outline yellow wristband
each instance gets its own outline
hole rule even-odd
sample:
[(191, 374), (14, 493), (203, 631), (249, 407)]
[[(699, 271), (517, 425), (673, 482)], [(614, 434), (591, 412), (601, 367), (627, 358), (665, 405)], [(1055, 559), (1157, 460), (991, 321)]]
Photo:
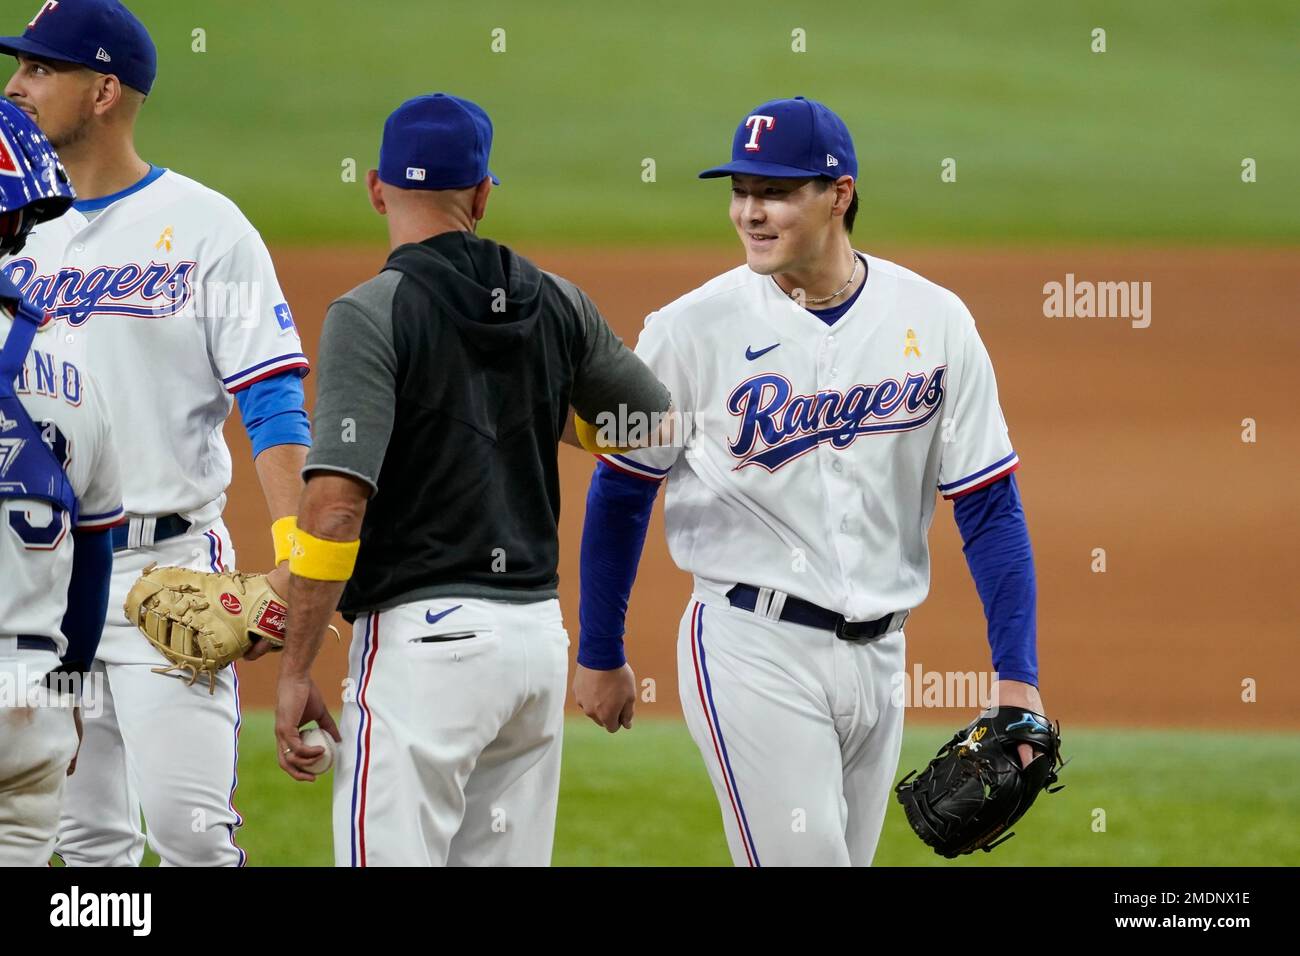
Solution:
[(296, 529), (296, 516), (286, 516), (274, 521), (271, 528), (274, 545), (274, 563), (277, 565), (289, 559), (291, 550), (290, 534)]
[(303, 578), (324, 581), (345, 581), (349, 579), (355, 565), (360, 543), (359, 539), (349, 542), (339, 542), (318, 538), (300, 528), (295, 528), (290, 535), (291, 549), (289, 564), (291, 573)]
[(574, 417), (575, 429), (579, 442), (584, 449), (593, 454), (625, 454), (633, 449), (623, 448), (600, 444), (598, 438), (598, 431), (596, 427), (575, 413)]

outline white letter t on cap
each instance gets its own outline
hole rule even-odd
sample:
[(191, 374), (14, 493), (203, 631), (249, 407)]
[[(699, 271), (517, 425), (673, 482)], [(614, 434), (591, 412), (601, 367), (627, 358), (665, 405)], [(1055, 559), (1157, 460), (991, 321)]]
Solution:
[(759, 151), (758, 139), (762, 130), (774, 128), (775, 117), (755, 114), (748, 117), (743, 124), (751, 130), (750, 137), (744, 148), (748, 151)]
[(45, 0), (41, 7), (31, 21), (26, 25), (29, 29), (34, 28), (43, 15), (55, 9), (59, 6), (59, 0)]

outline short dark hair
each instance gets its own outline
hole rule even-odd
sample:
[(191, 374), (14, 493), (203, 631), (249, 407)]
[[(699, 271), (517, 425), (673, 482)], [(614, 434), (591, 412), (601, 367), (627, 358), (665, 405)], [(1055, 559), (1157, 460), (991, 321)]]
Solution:
[[(844, 215), (844, 225), (847, 233), (852, 233), (859, 204), (858, 195), (855, 184), (852, 198), (849, 206)], [(834, 184), (835, 180), (827, 177), (818, 177), (814, 180), (818, 185), (819, 191), (824, 192)]]

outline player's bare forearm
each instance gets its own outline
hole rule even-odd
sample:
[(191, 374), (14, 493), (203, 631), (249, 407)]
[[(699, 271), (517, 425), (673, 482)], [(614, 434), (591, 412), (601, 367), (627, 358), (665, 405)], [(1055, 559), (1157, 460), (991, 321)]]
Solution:
[(288, 617), (281, 669), (281, 677), (304, 677), (308, 675), (317, 656), (325, 633), (344, 588), (345, 582), (316, 581), (291, 574), (288, 599), (291, 611)]
[[(296, 513), (303, 486), (300, 472), (305, 464), (307, 449), (304, 445), (284, 444), (270, 447), (257, 456), (254, 462), (272, 521)], [(287, 561), (283, 561), (268, 573), (268, 582), (277, 593), (285, 595), (289, 588), (289, 575)]]
[[(307, 675), (318, 653), (323, 636), (346, 582), (313, 580), (294, 574), (290, 576), (288, 602), (291, 609), (287, 625), (281, 677), (301, 677)], [(316, 474), (306, 484), (296, 508), (299, 528), (315, 537), (331, 541), (350, 542), (359, 537), (369, 491), (365, 485), (347, 476), (332, 474)]]
[(1032, 684), (1020, 681), (1000, 679), (996, 683), (994, 690), (996, 703), (1000, 706), (1023, 707), (1046, 717), (1039, 689)]
[(272, 521), (296, 513), (303, 489), (301, 471), (305, 464), (308, 449), (304, 445), (284, 444), (265, 449), (255, 460), (255, 465)]
[(561, 436), (561, 442), (572, 446), (580, 450), (584, 450), (578, 435), (574, 416), (577, 414), (571, 410), (570, 414), (566, 418), (566, 424)]

